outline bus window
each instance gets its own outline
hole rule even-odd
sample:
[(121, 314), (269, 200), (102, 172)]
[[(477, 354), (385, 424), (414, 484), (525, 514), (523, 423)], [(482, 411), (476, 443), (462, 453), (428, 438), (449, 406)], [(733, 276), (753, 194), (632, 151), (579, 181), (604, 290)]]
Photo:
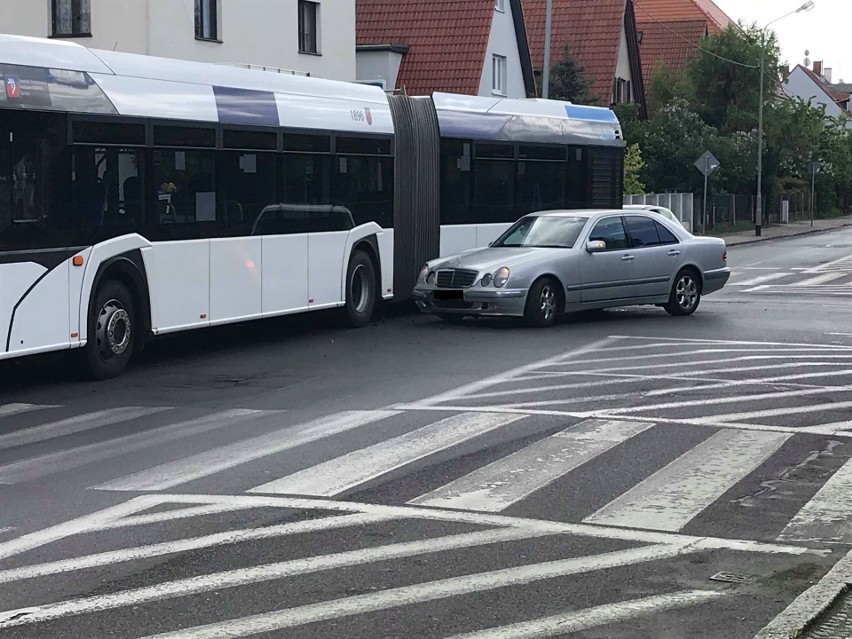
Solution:
[(219, 154), (220, 188), (221, 199), (220, 208), (222, 217), (221, 221), (226, 228), (227, 235), (233, 237), (250, 235), (254, 222), (265, 208), (277, 203), (276, 154), (250, 151), (224, 151)]
[(351, 156), (341, 156), (336, 156), (335, 203), (345, 206), (352, 212), (356, 225), (374, 221), (384, 228), (393, 228), (393, 162), (391, 157)]
[(307, 154), (284, 154), (283, 191), (283, 203), (288, 204), (301, 204), (322, 205), (331, 203), (330, 171), (331, 163), (331, 156), (327, 155)]
[(517, 216), (536, 211), (557, 209), (564, 207), (564, 196), (566, 176), (566, 162), (542, 161), (519, 161), (518, 168), (517, 199), (518, 203)]
[(0, 130), (0, 250), (22, 250), (68, 246), (72, 241), (68, 234), (69, 229), (68, 190), (68, 164), (66, 120), (64, 116), (48, 114), (4, 112)]
[(458, 140), (441, 140), (441, 224), (461, 224), (473, 221), (471, 190), (471, 143)]
[(514, 183), (516, 162), (509, 160), (487, 160), (477, 158), (474, 163), (475, 183), (475, 209), (476, 223), (487, 223), (513, 222), (521, 216), (514, 204)]
[(155, 149), (153, 153), (154, 182), (152, 186), (156, 204), (157, 239), (188, 239), (215, 236), (217, 219), (216, 165), (214, 152), (191, 150), (177, 150)]
[(72, 206), (76, 223), (90, 242), (102, 241), (122, 234), (142, 231), (146, 219), (142, 186), (142, 173), (143, 153), (139, 150), (108, 147), (76, 146), (73, 153), (72, 182)]

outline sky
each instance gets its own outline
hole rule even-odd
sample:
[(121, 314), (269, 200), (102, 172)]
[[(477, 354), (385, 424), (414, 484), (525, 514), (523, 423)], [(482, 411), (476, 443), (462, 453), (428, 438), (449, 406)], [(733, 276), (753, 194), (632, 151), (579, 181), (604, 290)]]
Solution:
[[(773, 24), (770, 28), (778, 34), (782, 52), (782, 62), (786, 62), (793, 66), (804, 63), (806, 50), (811, 61), (823, 61), (824, 66), (833, 70), (832, 81), (852, 83), (852, 0), (814, 0), (815, 8), (810, 11), (789, 16)], [(805, 0), (714, 0), (717, 5), (736, 21), (741, 20), (748, 24), (756, 22), (760, 27), (802, 6)]]

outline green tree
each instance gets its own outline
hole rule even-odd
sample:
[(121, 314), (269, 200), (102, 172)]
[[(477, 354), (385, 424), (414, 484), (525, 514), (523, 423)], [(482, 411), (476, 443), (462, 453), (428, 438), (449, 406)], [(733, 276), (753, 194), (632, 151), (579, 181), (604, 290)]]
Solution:
[(564, 48), (562, 57), (551, 67), (550, 72), (549, 99), (564, 100), (579, 104), (593, 105), (598, 103), (597, 99), (590, 94), (591, 82), (586, 76), (583, 68), (570, 52), (567, 43)]
[(640, 178), (641, 173), (645, 165), (639, 145), (634, 143), (628, 146), (625, 159), (624, 168), (624, 187), (625, 193), (632, 194), (641, 194), (645, 193), (645, 187)]
[[(718, 128), (723, 134), (756, 128), (760, 95), (759, 68), (762, 32), (757, 26), (729, 26), (719, 34), (704, 38), (697, 56), (687, 65), (687, 74), (694, 93), (692, 104), (707, 124)], [(773, 95), (781, 81), (781, 70), (779, 64), (780, 52), (775, 34), (767, 33), (763, 44), (765, 52), (765, 96)]]
[(675, 73), (661, 61), (652, 72), (646, 90), (646, 95), (650, 117), (659, 112), (675, 98), (687, 99), (691, 104), (694, 100), (694, 87), (691, 79), (685, 71)]

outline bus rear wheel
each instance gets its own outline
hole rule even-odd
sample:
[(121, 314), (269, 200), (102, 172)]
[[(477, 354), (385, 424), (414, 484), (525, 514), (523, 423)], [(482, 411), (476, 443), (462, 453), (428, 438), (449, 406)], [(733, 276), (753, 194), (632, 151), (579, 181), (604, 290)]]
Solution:
[(102, 284), (98, 290), (88, 323), (88, 340), (84, 350), (88, 370), (92, 377), (98, 380), (103, 380), (115, 377), (122, 373), (129, 363), (135, 345), (136, 333), (135, 309), (132, 295), (125, 285), (117, 281), (111, 280)]
[(376, 304), (377, 288), (376, 282), (375, 267), (371, 258), (366, 252), (357, 249), (351, 256), (347, 271), (345, 309), (349, 324), (354, 327), (363, 327), (370, 321)]

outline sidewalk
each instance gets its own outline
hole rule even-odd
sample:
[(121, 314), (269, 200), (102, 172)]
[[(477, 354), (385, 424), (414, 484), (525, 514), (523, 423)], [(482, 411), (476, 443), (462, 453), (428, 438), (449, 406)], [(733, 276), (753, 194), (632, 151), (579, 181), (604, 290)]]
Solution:
[(845, 227), (852, 226), (852, 217), (846, 216), (837, 218), (814, 220), (812, 228), (809, 221), (784, 224), (774, 224), (770, 226), (764, 226), (760, 237), (755, 236), (754, 230), (715, 236), (723, 238), (728, 246), (735, 246), (776, 239), (829, 231)]

